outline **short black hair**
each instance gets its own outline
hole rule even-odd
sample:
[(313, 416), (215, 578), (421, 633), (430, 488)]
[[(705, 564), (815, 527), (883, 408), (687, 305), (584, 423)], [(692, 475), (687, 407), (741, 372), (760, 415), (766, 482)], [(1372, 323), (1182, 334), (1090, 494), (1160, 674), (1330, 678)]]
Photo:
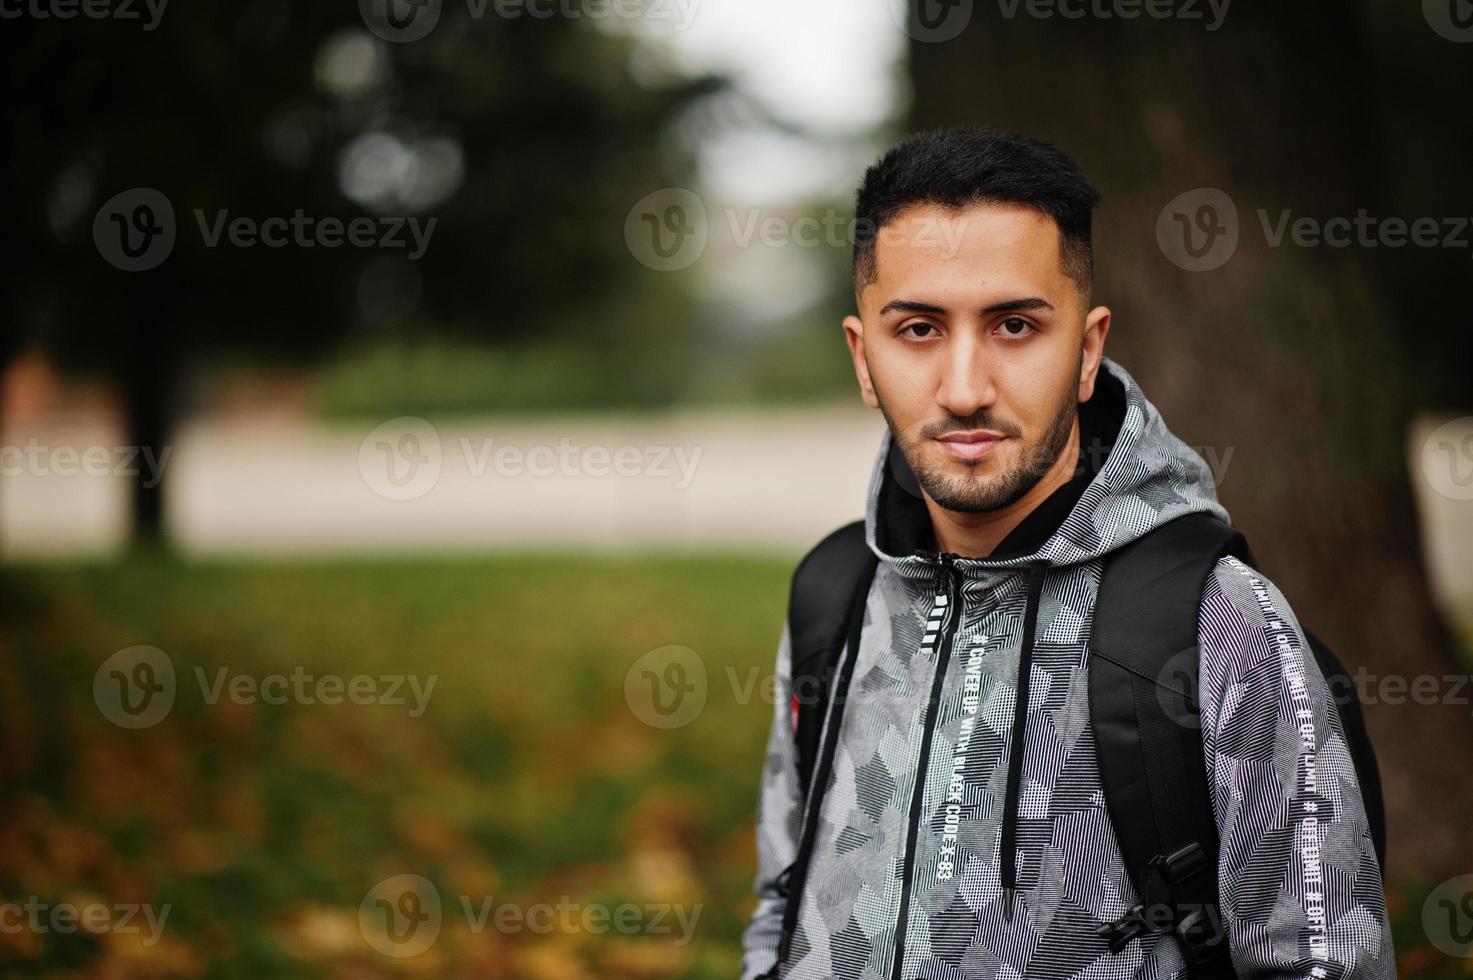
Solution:
[(1092, 212), (1100, 197), (1071, 157), (1050, 144), (1013, 133), (978, 127), (936, 129), (910, 135), (888, 151), (867, 170), (856, 195), (856, 230), (852, 272), (856, 295), (877, 276), (875, 245), (880, 229), (914, 206), (939, 205), (958, 210), (982, 204), (1009, 204), (1030, 208), (1053, 219), (1060, 232), (1062, 269), (1088, 297), (1093, 283)]

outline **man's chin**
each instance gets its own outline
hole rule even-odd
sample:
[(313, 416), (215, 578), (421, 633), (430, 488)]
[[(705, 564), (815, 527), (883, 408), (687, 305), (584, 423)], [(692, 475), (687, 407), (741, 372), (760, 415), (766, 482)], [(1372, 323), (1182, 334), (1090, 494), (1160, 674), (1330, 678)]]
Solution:
[(974, 469), (971, 474), (951, 475), (921, 481), (922, 488), (933, 502), (944, 509), (961, 513), (988, 513), (1005, 508), (1026, 493), (1027, 487), (1011, 492), (1002, 485), (1007, 482), (995, 476), (981, 477)]
[(954, 496), (944, 495), (940, 497), (932, 496), (933, 502), (943, 510), (961, 514), (987, 514), (1002, 510), (1016, 501), (1012, 499), (1001, 499), (991, 495), (981, 498), (966, 496)]
[(1018, 470), (1017, 461), (1007, 458), (1009, 448), (1005, 445), (975, 461), (958, 460), (943, 448), (931, 457), (923, 471), (917, 471), (918, 482), (931, 500), (944, 509), (961, 513), (988, 513), (1004, 509), (1023, 497), (1038, 481), (1042, 474), (1032, 474), (1032, 478)]

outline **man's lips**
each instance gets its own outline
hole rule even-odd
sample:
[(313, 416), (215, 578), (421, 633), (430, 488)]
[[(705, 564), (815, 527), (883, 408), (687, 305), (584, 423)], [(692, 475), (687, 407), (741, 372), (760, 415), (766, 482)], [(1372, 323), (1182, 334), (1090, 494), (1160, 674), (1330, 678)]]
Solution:
[(938, 438), (948, 452), (958, 459), (970, 461), (980, 459), (990, 453), (994, 447), (1007, 437), (1001, 434), (987, 430), (973, 430), (969, 431), (949, 433)]

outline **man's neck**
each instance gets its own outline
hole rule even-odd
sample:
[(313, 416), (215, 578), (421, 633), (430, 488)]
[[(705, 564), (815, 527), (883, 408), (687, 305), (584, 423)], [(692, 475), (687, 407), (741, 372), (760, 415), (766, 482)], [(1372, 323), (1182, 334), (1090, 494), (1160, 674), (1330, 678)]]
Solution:
[(1049, 469), (1035, 485), (1013, 504), (995, 511), (980, 513), (968, 513), (949, 510), (935, 503), (927, 493), (923, 495), (939, 550), (970, 557), (987, 557), (1035, 509), (1074, 476), (1079, 458), (1080, 432), (1077, 416), (1065, 446)]

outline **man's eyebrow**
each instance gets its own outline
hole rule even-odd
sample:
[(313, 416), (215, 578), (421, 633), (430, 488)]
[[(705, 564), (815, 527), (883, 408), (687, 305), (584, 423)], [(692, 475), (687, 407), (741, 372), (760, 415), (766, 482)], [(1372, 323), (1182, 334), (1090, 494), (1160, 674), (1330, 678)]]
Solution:
[(1054, 307), (1045, 300), (1039, 297), (1028, 297), (1003, 302), (986, 307), (982, 312), (988, 314), (1017, 311), (1038, 310), (1054, 311)]
[[(1006, 312), (1034, 310), (1044, 310), (1053, 311), (1054, 307), (1041, 297), (1028, 297), (1004, 301), (989, 306), (980, 311), (985, 315)], [(937, 314), (947, 312), (944, 308), (933, 304), (903, 299), (895, 299), (887, 303), (879, 312), (880, 317), (892, 312), (925, 313)]]
[(944, 308), (931, 304), (903, 299), (894, 299), (889, 302), (880, 310), (879, 315), (883, 316), (894, 311), (914, 313), (942, 313), (946, 312)]

